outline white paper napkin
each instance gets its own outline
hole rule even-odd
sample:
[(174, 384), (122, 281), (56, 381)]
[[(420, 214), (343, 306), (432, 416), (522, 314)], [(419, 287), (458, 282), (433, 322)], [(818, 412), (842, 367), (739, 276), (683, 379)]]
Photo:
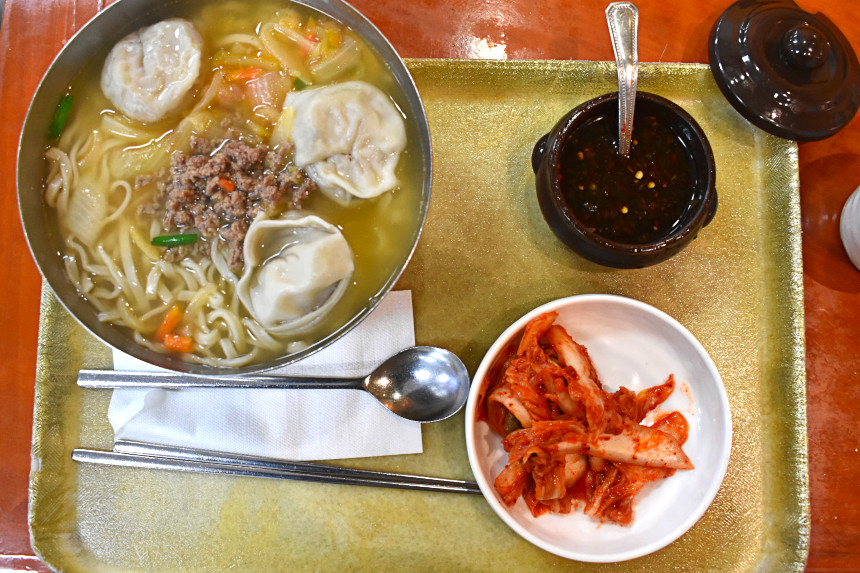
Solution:
[[(316, 460), (422, 453), (421, 424), (405, 420), (385, 409), (369, 393), (359, 390), (204, 389), (176, 390), (152, 389), (118, 389), (113, 392), (108, 415), (116, 438), (291, 460)], [(365, 376), (391, 355), (415, 344), (411, 291), (395, 291), (388, 294), (374, 311), (352, 331), (325, 349), (295, 364), (269, 372), (294, 375)], [(118, 370), (158, 370), (151, 366), (114, 349), (114, 368)]]

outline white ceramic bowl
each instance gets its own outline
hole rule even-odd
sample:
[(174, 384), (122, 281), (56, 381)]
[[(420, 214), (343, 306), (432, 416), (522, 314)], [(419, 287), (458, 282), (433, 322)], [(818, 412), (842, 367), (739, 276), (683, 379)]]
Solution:
[[(466, 408), (466, 438), (469, 460), (476, 479), (487, 501), (504, 522), (525, 539), (547, 551), (569, 559), (592, 562), (614, 562), (628, 560), (657, 551), (680, 537), (699, 520), (713, 500), (723, 480), (729, 459), (732, 431), (729, 404), (719, 372), (703, 347), (679, 322), (654, 307), (629, 298), (597, 294), (575, 296), (554, 301), (533, 310), (511, 325), (490, 348), (475, 375)], [(635, 499), (633, 525), (623, 526), (601, 522), (583, 514), (581, 508), (567, 515), (549, 514), (534, 518), (522, 498), (512, 507), (505, 506), (492, 484), (508, 460), (499, 436), (484, 422), (477, 422), (478, 392), (497, 354), (508, 344), (518, 340), (525, 325), (534, 317), (549, 311), (558, 311), (556, 322), (565, 328), (574, 340), (586, 346), (605, 389), (612, 392), (623, 386), (635, 391), (664, 383), (670, 374), (675, 374), (676, 388), (671, 397), (658, 408), (664, 411), (680, 410), (689, 423), (689, 437), (683, 447), (696, 469), (679, 471), (669, 478), (647, 485)]]

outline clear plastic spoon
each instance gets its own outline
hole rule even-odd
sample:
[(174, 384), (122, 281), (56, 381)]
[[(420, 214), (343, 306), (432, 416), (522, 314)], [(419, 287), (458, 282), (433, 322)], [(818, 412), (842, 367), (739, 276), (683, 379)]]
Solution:
[(637, 48), (638, 10), (632, 2), (612, 2), (607, 8), (605, 12), (617, 64), (619, 101), (619, 134), (618, 153), (624, 157), (629, 157), (632, 136), (633, 120), (638, 78), (638, 52)]

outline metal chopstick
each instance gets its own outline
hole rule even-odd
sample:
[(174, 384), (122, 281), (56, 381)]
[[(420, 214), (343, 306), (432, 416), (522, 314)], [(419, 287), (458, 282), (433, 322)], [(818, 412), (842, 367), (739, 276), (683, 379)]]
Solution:
[(137, 441), (120, 439), (115, 441), (114, 448), (115, 452), (148, 456), (154, 456), (211, 463), (243, 466), (258, 469), (266, 469), (338, 475), (346, 477), (366, 478), (376, 480), (387, 480), (403, 482), (426, 483), (460, 487), (464, 486), (473, 489), (478, 494), (479, 490), (474, 482), (452, 479), (366, 470), (313, 462), (289, 461), (270, 458), (225, 453), (193, 448), (170, 446)]
[(264, 458), (228, 455), (200, 450), (162, 446), (137, 442), (117, 441), (118, 451), (111, 452), (98, 450), (78, 449), (73, 451), (72, 457), (75, 461), (112, 465), (255, 477), (264, 477), (324, 483), (331, 483), (442, 492), (480, 494), (480, 490), (475, 482), (432, 477), (354, 469), (308, 462), (286, 462)]

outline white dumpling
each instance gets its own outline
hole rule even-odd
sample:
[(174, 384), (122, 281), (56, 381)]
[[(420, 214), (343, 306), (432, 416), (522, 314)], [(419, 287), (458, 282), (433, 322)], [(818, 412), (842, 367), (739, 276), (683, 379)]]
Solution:
[(102, 72), (101, 87), (104, 94), (118, 109), (131, 118), (146, 122), (157, 121), (178, 109), (199, 76), (202, 61), (203, 41), (201, 36), (191, 23), (183, 19), (168, 19), (130, 34), (115, 45), (107, 56)]
[(244, 270), (238, 285), (239, 298), (251, 315), (273, 334), (284, 335), (302, 332), (330, 311), (347, 289), (354, 269), (353, 252), (338, 228), (314, 215), (289, 214), (277, 219), (258, 218), (251, 225), (244, 241)]
[(395, 171), (400, 155), (407, 143), (404, 118), (390, 98), (376, 87), (364, 82), (354, 81), (289, 94), (285, 103), (285, 109), (273, 135), (272, 143), (278, 145), (292, 139), (295, 146), (295, 161), (297, 166), (304, 169), (322, 191), (341, 202), (348, 202), (351, 197), (368, 198), (377, 196), (396, 187), (398, 183)]

